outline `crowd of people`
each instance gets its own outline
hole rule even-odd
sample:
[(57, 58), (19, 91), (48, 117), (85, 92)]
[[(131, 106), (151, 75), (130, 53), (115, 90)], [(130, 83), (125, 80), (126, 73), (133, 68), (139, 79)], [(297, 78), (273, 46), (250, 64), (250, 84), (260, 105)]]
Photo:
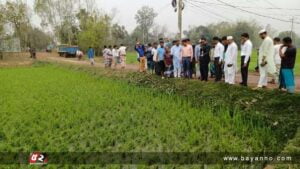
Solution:
[[(241, 78), (240, 86), (248, 86), (248, 76), (249, 66), (253, 50), (253, 46), (248, 33), (243, 33), (240, 38), (241, 42), (240, 50), (241, 51), (239, 55), (239, 48), (235, 40), (232, 36), (227, 36), (222, 38), (214, 37), (210, 43), (205, 37), (202, 37), (197, 45), (193, 45), (188, 38), (181, 40), (174, 40), (173, 43), (160, 39), (159, 43), (155, 43), (144, 45), (139, 42), (136, 43), (135, 50), (138, 54), (139, 68), (140, 72), (146, 72), (147, 70), (152, 73), (162, 77), (162, 79), (171, 77), (178, 78), (197, 78), (196, 64), (199, 64), (200, 80), (203, 81), (209, 81), (209, 75), (217, 82), (221, 82), (224, 76), (225, 83), (232, 85), (236, 84), (236, 76), (240, 66)], [(295, 87), (294, 70), (297, 52), (297, 48), (293, 46), (292, 39), (288, 37), (282, 39), (278, 38), (271, 39), (266, 30), (260, 30), (259, 35), (263, 41), (259, 49), (258, 62), (258, 68), (260, 75), (257, 87), (254, 89), (260, 89), (267, 88), (269, 82), (278, 84), (280, 90), (284, 90), (290, 93), (295, 93)], [(273, 77), (272, 81), (268, 81), (269, 74)], [(241, 65), (238, 64), (238, 58), (240, 54)]]
[[(158, 43), (156, 42), (145, 45), (137, 42), (134, 48), (137, 53), (137, 59), (139, 63), (139, 72), (149, 72), (161, 76), (162, 79), (167, 78), (187, 78), (185, 79), (197, 78), (197, 72), (200, 72), (199, 80), (203, 81), (208, 81), (209, 77), (220, 83), (224, 77), (225, 83), (232, 85), (236, 84), (236, 76), (240, 66), (241, 78), (240, 86), (248, 86), (248, 74), (250, 62), (253, 50), (253, 46), (248, 33), (243, 33), (240, 38), (241, 42), (240, 51), (235, 39), (231, 36), (224, 36), (223, 38), (215, 37), (209, 42), (205, 37), (201, 37), (198, 44), (193, 45), (188, 38), (171, 42), (168, 40), (160, 39)], [(278, 38), (271, 39), (266, 30), (260, 30), (259, 35), (263, 41), (259, 49), (258, 62), (258, 69), (260, 76), (256, 89), (260, 89), (267, 88), (269, 83), (278, 84), (280, 90), (286, 91), (290, 93), (295, 93), (295, 87), (294, 70), (296, 60), (297, 50), (293, 45), (292, 39), (288, 37), (282, 39)], [(124, 69), (126, 65), (126, 53), (127, 47), (122, 44), (119, 46), (105, 46), (102, 52), (104, 59), (106, 68), (117, 67), (118, 64)], [(87, 52), (87, 55), (90, 60), (92, 65), (94, 65), (94, 49), (90, 47)], [(238, 57), (241, 57), (241, 63), (238, 65)], [(268, 81), (269, 74), (272, 76), (272, 80)], [(200, 70), (197, 71), (197, 63)]]

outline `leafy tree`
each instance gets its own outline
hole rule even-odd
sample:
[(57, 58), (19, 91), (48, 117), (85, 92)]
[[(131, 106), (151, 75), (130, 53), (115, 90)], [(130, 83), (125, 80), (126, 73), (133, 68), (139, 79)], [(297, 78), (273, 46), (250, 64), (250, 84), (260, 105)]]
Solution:
[(34, 28), (30, 27), (28, 33), (28, 41), (29, 45), (27, 46), (31, 46), (34, 47), (39, 50), (45, 50), (48, 45), (53, 43), (53, 40), (51, 36), (47, 33), (38, 28)]
[(111, 31), (113, 39), (113, 43), (115, 44), (124, 43), (125, 38), (129, 36), (127, 31), (125, 27), (120, 25), (116, 23), (112, 25)]
[(143, 6), (140, 10), (138, 10), (136, 15), (135, 16), (136, 21), (139, 26), (139, 27), (142, 31), (143, 42), (145, 43), (146, 42), (149, 40), (149, 30), (153, 27), (154, 23), (154, 20), (156, 16), (157, 18), (157, 13), (155, 12), (153, 8), (147, 6)]
[(163, 25), (165, 26), (162, 26), (157, 24), (155, 25), (154, 26), (154, 27), (151, 33), (150, 34), (150, 38), (148, 42), (153, 42), (157, 41), (161, 38), (170, 37), (168, 34), (169, 31), (168, 30), (167, 26)]
[(3, 37), (1, 35), (3, 34), (5, 22), (6, 22), (5, 19), (5, 10), (4, 5), (0, 4), (0, 37)]
[(198, 43), (199, 39), (202, 37), (206, 37), (208, 39), (212, 39), (214, 35), (214, 34), (213, 30), (209, 29), (209, 27), (203, 26), (200, 26), (196, 27), (191, 27), (189, 31), (184, 31), (184, 34), (188, 37), (190, 38), (193, 43)]
[(258, 48), (260, 44), (261, 40), (258, 35), (258, 33), (261, 28), (255, 21), (250, 21), (252, 22), (246, 21), (237, 21), (233, 26), (233, 28), (231, 34), (235, 39), (238, 45), (240, 45), (240, 38), (241, 34), (247, 32), (250, 36), (250, 38), (252, 42), (254, 45), (254, 47)]
[(29, 16), (28, 7), (23, 2), (17, 1), (15, 2), (7, 1), (3, 8), (4, 17), (2, 18), (5, 22), (6, 23), (11, 23), (14, 29), (14, 36), (20, 38), (21, 44), (21, 46), (23, 49), (27, 47), (28, 41), (28, 28), (30, 24), (29, 20)]
[(102, 46), (105, 45), (111, 41), (107, 40), (109, 39), (109, 33), (110, 29), (109, 25), (110, 21), (110, 18), (106, 16), (102, 16), (94, 15), (96, 16), (89, 15), (86, 19), (84, 25), (80, 25), (86, 29), (80, 31), (78, 35), (78, 45), (85, 51), (89, 48), (87, 47), (91, 47), (95, 48), (97, 56), (98, 55), (100, 55)]
[(61, 43), (66, 43), (70, 44), (75, 43), (76, 45), (76, 34), (77, 32), (75, 28), (76, 26), (76, 15), (75, 17), (76, 12), (79, 7), (80, 6), (79, 1), (67, 0), (35, 0), (35, 4), (34, 8), (36, 13), (41, 17), (42, 21), (41, 25), (46, 28), (49, 28), (56, 33), (56, 35), (59, 39)]
[(258, 36), (257, 33), (261, 28), (255, 21), (238, 21), (234, 23), (225, 22), (221, 22), (212, 24), (205, 26), (201, 25), (196, 27), (191, 27), (188, 31), (184, 31), (185, 36), (189, 37), (193, 42), (193, 43), (197, 43), (201, 37), (205, 37), (210, 40), (215, 36), (221, 37), (226, 36), (233, 36), (238, 45), (240, 45), (240, 38), (241, 34), (246, 32), (249, 33), (251, 41), (253, 42), (255, 48), (259, 46), (261, 41)]

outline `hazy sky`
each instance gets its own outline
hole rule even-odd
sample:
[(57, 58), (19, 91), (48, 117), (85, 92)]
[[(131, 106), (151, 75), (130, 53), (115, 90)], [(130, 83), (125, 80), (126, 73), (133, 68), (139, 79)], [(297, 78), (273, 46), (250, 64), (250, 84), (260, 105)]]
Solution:
[[(184, 11), (183, 24), (184, 29), (186, 29), (190, 26), (195, 25), (205, 25), (216, 22), (222, 21), (250, 20), (254, 19), (258, 21), (258, 23), (265, 27), (270, 24), (272, 28), (281, 31), (291, 30), (291, 23), (283, 22), (246, 13), (228, 6), (216, 5), (221, 3), (216, 0), (186, 0), (186, 7)], [(177, 15), (171, 5), (171, 0), (96, 0), (96, 5), (102, 10), (109, 13), (113, 9), (117, 9), (117, 13), (114, 21), (126, 26), (129, 32), (135, 28), (136, 24), (134, 17), (138, 9), (145, 5), (147, 5), (154, 8), (159, 15), (155, 20), (155, 22), (160, 25), (165, 25), (169, 31), (174, 32), (178, 31), (177, 24)], [(291, 20), (292, 16), (294, 16), (296, 22), (300, 22), (300, 0), (221, 0), (236, 6), (251, 7), (242, 9), (277, 18), (287, 20)], [(300, 24), (294, 24), (294, 30), (300, 35)], [(260, 8), (284, 8), (284, 10), (280, 10), (262, 9)], [(214, 4), (204, 4), (198, 2), (208, 2)], [(27, 0), (32, 4), (33, 0)], [(285, 10), (287, 9), (294, 9), (292, 10)], [(299, 10), (295, 10), (297, 7)]]

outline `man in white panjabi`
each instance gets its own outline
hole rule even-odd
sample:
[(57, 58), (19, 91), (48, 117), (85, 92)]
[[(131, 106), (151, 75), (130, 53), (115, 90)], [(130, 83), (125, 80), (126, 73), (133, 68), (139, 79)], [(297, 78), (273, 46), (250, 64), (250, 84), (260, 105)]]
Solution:
[(228, 36), (227, 39), (229, 43), (227, 50), (225, 54), (225, 62), (224, 67), (225, 79), (225, 83), (233, 85), (234, 83), (235, 85), (235, 79), (237, 67), (237, 61), (238, 51), (238, 47), (236, 43), (234, 41), (232, 36)]
[(125, 69), (126, 65), (126, 55), (127, 51), (126, 53), (127, 47), (125, 45), (121, 44), (119, 50), (120, 54), (119, 52), (120, 56), (121, 64), (122, 69)]
[(255, 89), (266, 88), (268, 84), (268, 73), (273, 75), (274, 73), (275, 75), (276, 69), (274, 59), (274, 46), (273, 41), (268, 35), (267, 31), (265, 30), (261, 30), (259, 33), (260, 38), (264, 40), (263, 41), (260, 47), (259, 52), (259, 67), (260, 77), (257, 88)]
[[(273, 41), (274, 41), (274, 59), (276, 70), (275, 74), (272, 76), (274, 76), (271, 82), (269, 83), (275, 84), (279, 84), (279, 79), (281, 67), (281, 62), (280, 51), (281, 47), (283, 44), (282, 45), (281, 40), (279, 37), (275, 37)], [(282, 48), (282, 53), (286, 53), (285, 52), (287, 48), (285, 47)]]

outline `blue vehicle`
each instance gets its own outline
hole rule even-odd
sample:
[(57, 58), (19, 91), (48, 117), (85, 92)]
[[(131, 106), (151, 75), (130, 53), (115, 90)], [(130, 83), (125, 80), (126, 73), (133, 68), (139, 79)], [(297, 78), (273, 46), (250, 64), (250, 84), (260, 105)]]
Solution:
[(78, 49), (79, 51), (79, 47), (77, 46), (61, 45), (59, 46), (58, 47), (58, 52), (60, 56), (65, 57), (76, 57), (76, 53)]

